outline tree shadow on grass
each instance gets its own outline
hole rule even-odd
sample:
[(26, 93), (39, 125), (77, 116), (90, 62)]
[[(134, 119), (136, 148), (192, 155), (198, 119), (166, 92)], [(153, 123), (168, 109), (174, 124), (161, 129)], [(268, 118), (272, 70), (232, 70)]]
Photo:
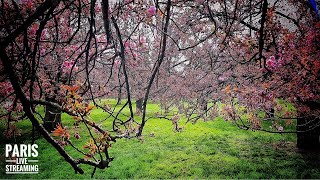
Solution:
[(199, 152), (209, 155), (206, 159), (197, 162), (197, 165), (203, 169), (203, 176), (207, 178), (254, 178), (252, 179), (263, 178), (265, 179), (274, 178), (278, 179), (283, 178), (293, 179), (298, 178), (305, 178), (312, 179), (320, 177), (320, 161), (319, 151), (310, 153), (304, 152), (303, 153), (299, 152), (294, 142), (271, 141), (269, 142), (261, 140), (258, 140), (254, 137), (247, 137), (243, 136), (239, 138), (227, 134), (220, 136), (208, 135), (196, 142), (196, 146), (200, 147), (207, 146), (205, 147), (212, 146), (211, 151), (200, 150)]
[(306, 149), (297, 149), (297, 154), (298, 152), (301, 156), (303, 161), (302, 163), (297, 170), (299, 172), (300, 175), (301, 176), (296, 178), (310, 179), (319, 179), (320, 177), (320, 149), (304, 150)]

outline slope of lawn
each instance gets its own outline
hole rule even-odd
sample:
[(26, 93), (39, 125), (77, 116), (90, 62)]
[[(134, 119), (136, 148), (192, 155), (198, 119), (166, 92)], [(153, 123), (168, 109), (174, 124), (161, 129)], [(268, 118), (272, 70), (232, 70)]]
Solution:
[[(180, 125), (184, 127), (182, 132), (174, 132), (170, 121), (162, 119), (150, 119), (147, 123), (144, 132), (143, 140), (133, 139), (121, 139), (114, 143), (110, 149), (110, 155), (115, 158), (110, 168), (103, 170), (97, 169), (94, 178), (104, 179), (117, 178), (148, 178), (146, 179), (155, 178), (193, 178), (255, 178), (320, 178), (320, 158), (318, 153), (305, 153), (299, 152), (295, 146), (296, 135), (289, 135), (273, 134), (241, 130), (220, 118), (216, 118), (215, 120), (206, 122), (200, 121), (196, 125), (181, 123)], [(39, 146), (39, 174), (35, 175), (4, 175), (5, 171), (4, 144), (15, 141), (13, 139), (7, 140), (1, 135), (1, 153), (0, 170), (2, 174), (1, 178), (34, 178), (45, 179), (52, 178), (56, 179), (63, 178), (68, 178), (77, 179), (82, 178), (89, 179), (93, 169), (94, 168), (83, 165), (81, 165), (85, 171), (85, 175), (75, 174), (71, 166), (60, 157), (57, 151), (50, 146), (43, 138), (39, 138), (35, 141)], [(23, 131), (24, 136), (17, 139), (18, 142), (30, 143), (30, 122), (24, 121), (18, 125)], [(103, 117), (102, 110), (93, 110), (92, 115), (93, 119), (98, 119)], [(150, 104), (147, 112), (154, 113), (160, 111), (159, 107), (155, 104)], [(81, 148), (84, 142), (80, 142), (90, 136), (83, 135), (79, 142), (72, 140)], [(64, 125), (71, 124), (73, 120), (64, 115), (63, 121)], [(68, 147), (65, 148), (73, 154), (76, 153)], [(1, 131), (4, 129), (3, 124), (0, 125)], [(82, 157), (77, 154), (76, 157)], [(104, 125), (107, 126), (108, 122)]]

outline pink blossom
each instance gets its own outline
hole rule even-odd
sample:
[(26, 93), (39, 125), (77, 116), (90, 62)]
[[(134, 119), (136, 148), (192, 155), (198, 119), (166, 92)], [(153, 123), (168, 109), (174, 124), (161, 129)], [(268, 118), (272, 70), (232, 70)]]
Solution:
[(274, 62), (270, 60), (266, 60), (268, 61), (266, 62), (267, 66), (272, 67), (274, 66)]
[(273, 93), (268, 93), (266, 96), (267, 99), (272, 100), (274, 97)]
[(71, 61), (64, 61), (62, 65), (62, 71), (65, 73), (70, 73), (73, 67), (74, 72), (75, 71), (79, 70), (78, 69), (78, 68), (75, 64), (74, 66), (74, 61), (70, 60)]
[(41, 34), (41, 39), (45, 39), (45, 38), (47, 35), (47, 29), (43, 29), (42, 33)]
[(279, 126), (278, 129), (279, 132), (283, 132), (283, 127), (281, 126)]
[(146, 38), (145, 37), (141, 37), (140, 40), (141, 43), (146, 43)]
[(266, 65), (270, 68), (275, 68), (277, 64), (276, 60), (274, 56), (272, 56), (266, 61)]
[(135, 59), (137, 56), (137, 55), (138, 54), (134, 53), (132, 54)]
[(146, 45), (146, 41), (145, 37), (141, 37), (139, 40), (139, 46), (143, 47), (144, 46)]
[(264, 68), (260, 68), (260, 70), (262, 73), (266, 73), (267, 71), (267, 69), (263, 67)]
[(125, 48), (128, 48), (130, 46), (130, 42), (126, 41), (125, 44)]
[(64, 61), (63, 63), (63, 67), (67, 68), (67, 66), (68, 68), (70, 64), (69, 61)]
[(118, 68), (120, 66), (121, 62), (120, 60), (115, 60), (114, 63), (114, 68)]
[(148, 16), (152, 16), (156, 14), (156, 7), (154, 6), (150, 6), (147, 11), (148, 15)]
[(39, 24), (37, 23), (35, 23), (31, 26), (30, 33), (33, 37), (35, 35), (37, 30), (38, 30), (39, 26)]
[(99, 43), (106, 43), (107, 41), (107, 39), (105, 35), (100, 35), (102, 36), (98, 36), (98, 38), (97, 38)]
[(1, 88), (0, 95), (1, 95), (5, 96), (13, 92), (14, 90), (10, 82), (1, 82), (0, 85), (0, 90)]
[(33, 5), (33, 4), (32, 0), (22, 0), (22, 4), (24, 5), (29, 9), (31, 9)]
[(32, 0), (22, 0), (22, 4), (28, 8), (26, 9), (32, 9), (33, 5), (33, 4)]
[(41, 56), (45, 55), (46, 51), (44, 48), (41, 48), (40, 50), (40, 54)]
[(225, 81), (227, 79), (225, 77), (221, 76), (217, 79), (220, 81)]

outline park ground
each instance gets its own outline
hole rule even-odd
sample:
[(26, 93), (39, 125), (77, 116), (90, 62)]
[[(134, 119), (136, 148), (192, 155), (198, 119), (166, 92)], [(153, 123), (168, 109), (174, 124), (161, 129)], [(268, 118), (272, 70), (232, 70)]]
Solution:
[[(94, 178), (103, 179), (124, 179), (133, 178), (138, 179), (142, 178), (153, 179), (168, 179), (177, 178), (184, 179), (221, 178), (225, 179), (236, 178), (256, 179), (261, 178), (267, 179), (274, 178), (296, 179), (305, 178), (320, 179), (320, 154), (316, 152), (305, 152), (297, 149), (295, 143), (297, 137), (293, 134), (274, 134), (242, 130), (233, 125), (229, 122), (224, 121), (221, 117), (205, 122), (201, 120), (195, 124), (190, 123), (186, 124), (183, 118), (180, 123), (183, 128), (183, 132), (174, 132), (173, 127), (170, 121), (163, 119), (151, 119), (147, 122), (142, 139), (121, 139), (114, 143), (110, 149), (110, 154), (114, 159), (111, 164), (111, 167), (103, 170), (98, 169), (95, 174)], [(39, 174), (33, 175), (4, 175), (5, 170), (4, 145), (9, 142), (14, 143), (13, 139), (9, 140), (5, 139), (1, 133), (0, 170), (2, 174), (1, 178), (11, 179), (12, 178), (54, 179), (69, 178), (75, 179), (90, 178), (93, 168), (81, 165), (85, 171), (85, 175), (75, 174), (72, 168), (43, 138), (39, 137), (36, 141), (39, 147)], [(15, 140), (20, 143), (30, 143), (30, 122), (27, 120), (18, 124), (22, 131), (23, 136)], [(148, 115), (161, 111), (157, 104), (149, 104)], [(91, 112), (92, 119), (99, 119), (102, 115), (102, 111), (96, 109)], [(63, 121), (64, 125), (71, 125), (73, 120), (65, 115), (63, 115)], [(85, 138), (90, 136), (83, 135), (78, 141), (74, 140), (76, 145), (81, 147)], [(69, 147), (65, 147), (72, 154), (76, 154)], [(4, 126), (2, 123), (0, 129), (3, 133)]]

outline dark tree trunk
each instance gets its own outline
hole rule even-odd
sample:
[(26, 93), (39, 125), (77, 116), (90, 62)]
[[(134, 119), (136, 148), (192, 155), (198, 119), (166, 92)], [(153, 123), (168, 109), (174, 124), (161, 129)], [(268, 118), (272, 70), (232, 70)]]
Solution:
[(207, 99), (206, 101), (204, 98), (200, 100), (200, 110), (206, 114), (204, 115), (207, 115), (208, 105)]
[(137, 114), (139, 111), (140, 113), (143, 112), (143, 100), (144, 99), (140, 98), (136, 100), (136, 110)]
[[(60, 122), (61, 124), (61, 111), (57, 109), (47, 105), (45, 108), (44, 129), (45, 128), (48, 132), (52, 132), (56, 127)], [(46, 98), (46, 101), (53, 102), (57, 103), (55, 102), (57, 101), (53, 98)]]
[(122, 91), (121, 90), (121, 86), (118, 93), (117, 102), (117, 104), (121, 104), (122, 96), (121, 95)]
[(297, 131), (300, 133), (297, 133), (297, 144), (298, 148), (303, 149), (309, 150), (316, 149), (320, 149), (320, 127), (319, 125), (320, 121), (319, 117), (316, 117), (312, 115), (312, 111), (316, 110), (320, 108), (320, 104), (317, 102), (307, 102), (306, 105), (311, 108), (311, 113), (305, 114), (299, 114), (299, 118), (297, 120)]
[(269, 112), (268, 114), (267, 112), (267, 116), (272, 119), (273, 117), (274, 119), (274, 116), (275, 110), (273, 106)]
[(206, 99), (205, 101), (204, 99), (201, 103), (201, 110), (206, 111), (208, 110), (208, 107)]

